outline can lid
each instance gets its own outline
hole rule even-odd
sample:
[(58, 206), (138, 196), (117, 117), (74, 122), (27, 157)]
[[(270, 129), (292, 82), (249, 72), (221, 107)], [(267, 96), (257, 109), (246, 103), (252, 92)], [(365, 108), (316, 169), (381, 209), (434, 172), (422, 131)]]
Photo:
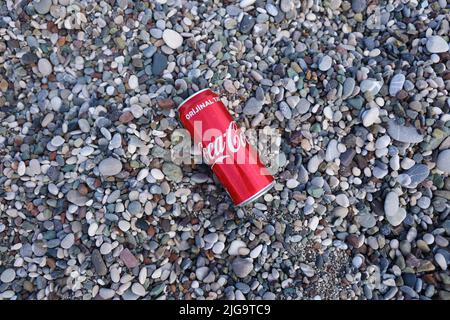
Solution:
[(182, 102), (177, 108), (177, 112), (181, 107), (181, 106), (187, 102), (189, 100), (198, 94), (204, 91), (209, 90), (211, 89), (207, 88), (204, 88), (206, 89), (203, 89), (189, 96), (189, 97), (182, 101)]

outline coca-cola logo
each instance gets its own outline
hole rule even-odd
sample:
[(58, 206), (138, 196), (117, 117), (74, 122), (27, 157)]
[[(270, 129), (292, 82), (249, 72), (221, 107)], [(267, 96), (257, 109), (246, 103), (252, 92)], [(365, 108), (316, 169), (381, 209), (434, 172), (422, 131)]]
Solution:
[(223, 134), (218, 136), (204, 147), (202, 147), (202, 143), (199, 141), (199, 146), (202, 150), (203, 156), (206, 163), (212, 167), (218, 163), (223, 163), (224, 160), (228, 158), (232, 159), (232, 155), (236, 153), (247, 144), (247, 140), (245, 135), (243, 131), (238, 127), (235, 121), (232, 121), (227, 129)]

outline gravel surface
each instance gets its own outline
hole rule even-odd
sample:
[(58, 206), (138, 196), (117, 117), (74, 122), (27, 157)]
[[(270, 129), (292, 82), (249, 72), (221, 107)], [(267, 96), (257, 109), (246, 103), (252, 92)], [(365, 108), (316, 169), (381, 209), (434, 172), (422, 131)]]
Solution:
[[(196, 1), (172, 0), (140, 1), (8, 0), (0, 2), (0, 299), (428, 299), (450, 299), (449, 251), (450, 223), (450, 67), (449, 35), (450, 7), (447, 1), (286, 0)], [(259, 129), (276, 128), (281, 136), (275, 187), (258, 201), (244, 208), (236, 208), (205, 164), (182, 164), (170, 155), (184, 138), (175, 107), (193, 92), (209, 87), (218, 92), (241, 127)]]

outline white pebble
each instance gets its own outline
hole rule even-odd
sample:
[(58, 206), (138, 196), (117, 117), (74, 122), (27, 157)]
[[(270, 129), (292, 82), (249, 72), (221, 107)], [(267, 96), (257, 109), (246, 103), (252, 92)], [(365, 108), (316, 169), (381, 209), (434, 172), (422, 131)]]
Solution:
[(47, 76), (51, 74), (53, 69), (52, 65), (49, 60), (45, 59), (46, 58), (41, 58), (38, 62), (38, 69), (40, 73), (44, 76)]
[(64, 144), (65, 140), (60, 136), (59, 135), (57, 136), (53, 137), (50, 143), (55, 147), (58, 147)]
[(131, 226), (129, 222), (124, 220), (120, 220), (122, 221), (119, 221), (118, 225), (121, 230), (125, 232), (126, 232), (130, 229), (130, 225)]
[(164, 175), (162, 171), (160, 169), (154, 168), (150, 170), (150, 172), (153, 177), (157, 180), (162, 180), (164, 179)]
[(26, 166), (24, 162), (22, 161), (20, 161), (18, 167), (17, 172), (19, 176), (23, 176), (25, 174), (26, 170)]
[(447, 270), (447, 263), (444, 256), (440, 253), (437, 253), (434, 258), (436, 262), (442, 270)]
[(141, 169), (137, 176), (137, 181), (140, 181), (144, 179), (148, 176), (149, 172), (149, 169), (148, 168), (145, 168)]
[(223, 242), (217, 242), (213, 245), (212, 250), (215, 254), (221, 254), (223, 252), (225, 245)]
[(92, 237), (95, 236), (96, 232), (98, 229), (98, 224), (95, 222), (91, 223), (88, 229), (88, 235)]
[(170, 48), (175, 49), (179, 48), (182, 44), (183, 43), (183, 39), (181, 35), (177, 32), (173, 30), (169, 29), (165, 29), (162, 36), (164, 41)]
[(287, 179), (286, 186), (287, 188), (292, 189), (296, 188), (299, 184), (299, 182), (295, 179), (289, 179), (288, 181)]
[(228, 254), (232, 256), (239, 255), (239, 250), (240, 248), (244, 248), (246, 247), (246, 243), (240, 240), (236, 239), (237, 240), (233, 240), (228, 249)]
[(259, 245), (255, 247), (255, 248), (251, 250), (250, 255), (251, 258), (256, 259), (260, 254), (263, 248), (263, 246), (264, 245), (260, 244)]
[(379, 109), (378, 107), (374, 107), (367, 110), (365, 111), (362, 116), (363, 124), (365, 127), (369, 127), (375, 123), (379, 120)]
[(132, 74), (129, 78), (128, 82), (129, 88), (133, 90), (137, 89), (139, 85), (137, 76), (133, 75)]
[(241, 8), (245, 8), (255, 3), (257, 1), (255, 0), (241, 0), (239, 5)]
[(316, 230), (319, 223), (319, 218), (317, 216), (313, 216), (309, 222), (308, 227), (313, 231), (315, 231)]
[(103, 255), (109, 254), (112, 250), (112, 245), (109, 243), (105, 242), (101, 245), (100, 249), (100, 253)]

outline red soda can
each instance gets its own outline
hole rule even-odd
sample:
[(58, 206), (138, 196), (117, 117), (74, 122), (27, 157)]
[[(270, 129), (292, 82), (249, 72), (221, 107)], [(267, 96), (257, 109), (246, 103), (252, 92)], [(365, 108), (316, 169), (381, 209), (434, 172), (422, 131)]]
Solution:
[(274, 184), (274, 179), (260, 159), (256, 150), (248, 141), (244, 133), (236, 123), (218, 95), (209, 89), (204, 89), (197, 92), (186, 99), (178, 106), (179, 116), (183, 126), (187, 129), (194, 141), (202, 150), (203, 158), (223, 185), (235, 205), (240, 206), (248, 204), (267, 192)]

